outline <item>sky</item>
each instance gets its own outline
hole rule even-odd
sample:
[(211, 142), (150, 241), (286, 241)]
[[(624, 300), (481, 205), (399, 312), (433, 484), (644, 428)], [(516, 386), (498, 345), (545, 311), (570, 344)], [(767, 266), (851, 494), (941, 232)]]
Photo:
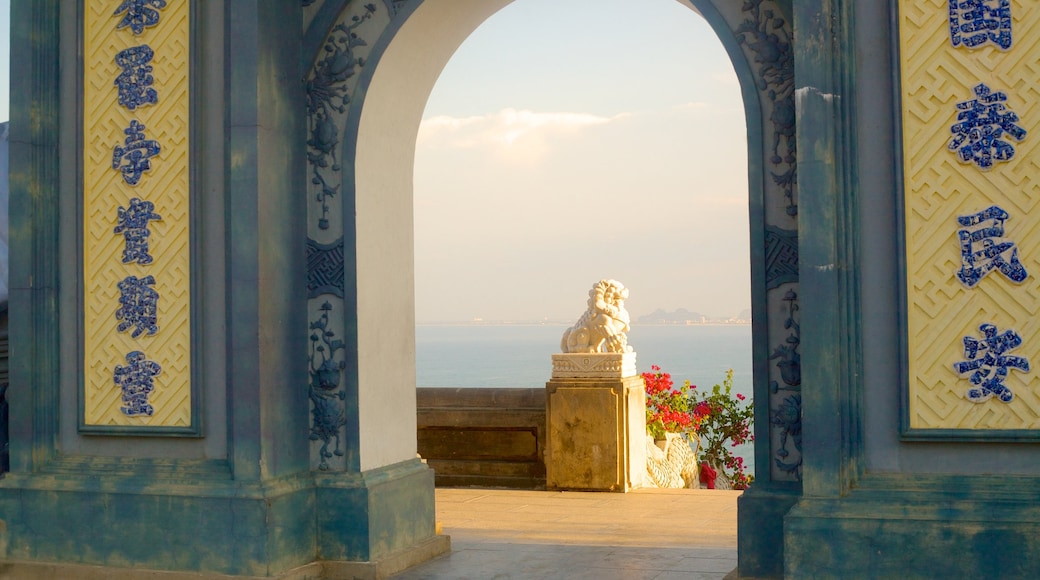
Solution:
[(737, 78), (719, 39), (700, 15), (675, 0), (517, 0), (490, 18), (464, 42), (443, 71), (429, 99), (418, 138), (414, 173), (416, 261), (416, 322), (575, 320), (584, 312), (588, 289), (601, 278), (615, 278), (631, 289), (627, 307), (633, 318), (656, 310), (684, 308), (710, 316), (731, 317), (750, 306), (746, 133), (743, 106)]
[[(658, 309), (684, 308), (711, 316), (733, 316), (750, 306), (746, 132), (740, 90), (731, 64), (715, 33), (697, 13), (675, 0), (517, 0), (490, 18), (467, 39), (447, 65), (431, 94), (417, 141), (415, 168), (416, 318), (418, 323), (474, 321), (569, 321), (582, 315), (590, 286), (603, 277), (617, 279), (631, 289), (627, 307), (634, 318)], [(0, 121), (9, 119), (10, 0), (0, 0)]]

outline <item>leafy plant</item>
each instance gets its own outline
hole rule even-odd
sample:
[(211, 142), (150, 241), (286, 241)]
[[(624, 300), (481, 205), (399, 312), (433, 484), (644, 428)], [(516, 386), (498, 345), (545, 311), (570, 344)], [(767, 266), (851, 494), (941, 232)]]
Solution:
[(753, 475), (745, 473), (744, 459), (732, 453), (730, 449), (746, 442), (755, 440), (751, 431), (753, 420), (753, 402), (740, 393), (732, 394), (733, 372), (731, 368), (727, 373), (722, 385), (714, 385), (710, 393), (697, 393), (698, 401), (694, 410), (700, 418), (699, 426), (697, 432), (701, 439), (700, 459), (721, 472), (730, 480), (734, 489), (746, 489), (754, 479)]
[(653, 364), (651, 372), (641, 374), (645, 382), (646, 398), (646, 415), (647, 431), (656, 439), (663, 439), (666, 432), (675, 433), (689, 433), (696, 432), (701, 419), (695, 412), (694, 386), (690, 386), (689, 382), (679, 389), (674, 389), (670, 374), (661, 372), (661, 368)]
[(732, 393), (733, 371), (729, 369), (722, 384), (713, 385), (710, 393), (698, 391), (696, 386), (687, 381), (677, 390), (670, 375), (654, 365), (651, 372), (642, 374), (646, 390), (646, 415), (647, 431), (656, 439), (663, 439), (665, 433), (694, 433), (700, 438), (699, 459), (709, 487), (714, 487), (715, 473), (719, 472), (730, 481), (734, 489), (746, 489), (754, 479), (753, 475), (745, 473), (744, 459), (732, 453), (731, 448), (754, 439), (751, 430), (753, 419), (753, 404), (743, 394)]

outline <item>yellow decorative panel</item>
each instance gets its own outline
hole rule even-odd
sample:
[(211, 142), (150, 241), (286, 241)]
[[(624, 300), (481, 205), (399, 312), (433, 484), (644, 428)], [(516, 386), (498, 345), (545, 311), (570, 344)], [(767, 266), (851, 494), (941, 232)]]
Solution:
[[(994, 40), (973, 48), (953, 45), (949, 0), (900, 0), (899, 5), (909, 380), (909, 426), (913, 429), (961, 429), (994, 430), (1040, 428), (1040, 206), (1040, 156), (1040, 2), (1012, 0), (1010, 30), (1013, 43), (1005, 48)], [(975, 162), (962, 162), (949, 146), (958, 117), (957, 104), (978, 98), (973, 89), (980, 84), (1007, 96), (1003, 104), (1019, 118), (1007, 128), (1019, 127), (1027, 132), (1023, 139), (1005, 133), (1001, 139), (1015, 148), (1014, 156), (985, 169)], [(1013, 242), (1027, 277), (1020, 283), (1001, 271), (991, 271), (971, 287), (957, 279), (963, 260), (958, 230), (978, 231), (978, 225), (960, 225), (957, 218), (982, 212), (995, 205), (1007, 212), (1002, 240)], [(1002, 355), (1028, 358), (1032, 371), (1010, 367), (1003, 383), (1014, 396), (1008, 403), (996, 396), (977, 403), (967, 397), (972, 381), (954, 371), (954, 364), (972, 360), (965, 352), (964, 337), (983, 338), (982, 324), (994, 324), (998, 335), (1011, 329), (1021, 337), (1021, 345), (1006, 344)], [(985, 240), (976, 240), (971, 250), (984, 249)], [(1010, 250), (1002, 253), (1005, 263), (1013, 261)], [(983, 3), (996, 8), (998, 0)], [(999, 30), (1007, 31), (1006, 19)]]
[[(164, 428), (192, 428), (191, 352), (189, 116), (190, 9), (188, 0), (167, 0), (165, 7), (157, 10), (151, 2), (84, 1), (83, 69), (83, 255), (84, 309), (83, 332), (84, 374), (82, 401), (84, 426)], [(137, 141), (128, 143), (128, 128), (141, 128)], [(146, 283), (130, 284), (135, 278)]]

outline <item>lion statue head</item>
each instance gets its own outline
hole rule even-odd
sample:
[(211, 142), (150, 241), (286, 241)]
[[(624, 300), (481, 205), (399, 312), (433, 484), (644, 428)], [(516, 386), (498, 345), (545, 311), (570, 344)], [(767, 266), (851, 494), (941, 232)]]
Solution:
[(629, 295), (628, 289), (620, 282), (610, 279), (605, 279), (595, 283), (590, 291), (586, 310), (576, 324), (565, 331), (561, 340), (561, 349), (563, 353), (624, 353), (632, 350), (627, 343), (627, 332), (630, 327), (630, 317), (623, 304)]

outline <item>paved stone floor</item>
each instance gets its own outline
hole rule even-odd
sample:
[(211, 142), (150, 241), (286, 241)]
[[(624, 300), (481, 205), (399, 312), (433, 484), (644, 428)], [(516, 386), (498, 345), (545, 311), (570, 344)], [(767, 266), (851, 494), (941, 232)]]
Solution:
[(438, 522), (452, 539), (452, 552), (394, 576), (395, 580), (442, 579), (560, 579), (717, 580), (725, 577), (736, 568), (736, 502), (741, 492), (705, 490), (638, 490), (626, 494), (438, 488), (436, 492)]

